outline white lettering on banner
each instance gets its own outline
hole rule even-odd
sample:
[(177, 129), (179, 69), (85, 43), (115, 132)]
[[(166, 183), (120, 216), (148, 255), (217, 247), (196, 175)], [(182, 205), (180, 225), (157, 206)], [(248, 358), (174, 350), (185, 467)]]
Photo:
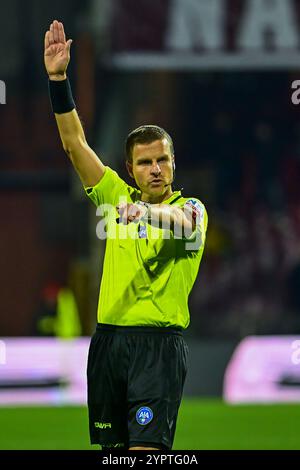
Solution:
[(299, 98), (300, 92), (300, 80), (294, 80), (292, 84), (292, 89), (296, 90), (296, 91), (292, 93), (292, 95), (291, 99), (293, 104), (295, 105), (299, 105), (300, 103), (300, 96)]
[(221, 49), (224, 43), (224, 0), (172, 0), (170, 5), (169, 22), (165, 40), (166, 45), (169, 49), (176, 50), (190, 50), (202, 48), (207, 49)]
[[(292, 0), (244, 0), (240, 2), (233, 0), (169, 0), (168, 5), (160, 10), (162, 15), (167, 15), (163, 22), (166, 26), (166, 30), (157, 29), (155, 38), (159, 37), (159, 41), (153, 42), (153, 47), (149, 47), (150, 37), (144, 38), (146, 28), (136, 28), (136, 18), (131, 18), (133, 30), (135, 28), (136, 45), (132, 39), (132, 35), (123, 38), (116, 51), (107, 61), (109, 65), (117, 68), (130, 70), (155, 70), (159, 69), (180, 70), (247, 70), (253, 68), (266, 70), (294, 68), (300, 61), (300, 25), (297, 20), (300, 15), (300, 2)], [(122, 24), (128, 20), (128, 15), (124, 9), (124, 17), (118, 15), (118, 27), (122, 29)], [(148, 45), (145, 51), (141, 45), (145, 40)], [(144, 17), (142, 21), (147, 22), (148, 18)]]
[(0, 365), (2, 365), (6, 364), (6, 346), (4, 341), (0, 340)]
[(4, 81), (0, 80), (0, 104), (6, 104), (6, 86)]
[(293, 350), (294, 348), (295, 350), (292, 354), (291, 360), (294, 365), (299, 365), (300, 363), (300, 340), (294, 340), (291, 346)]
[(292, 5), (291, 0), (248, 0), (246, 6), (245, 12), (237, 39), (237, 45), (239, 49), (263, 49), (265, 46), (265, 34), (269, 33), (273, 34), (273, 44), (276, 49), (285, 48), (290, 48), (295, 49), (298, 45), (298, 38), (297, 25), (295, 19), (295, 12)]

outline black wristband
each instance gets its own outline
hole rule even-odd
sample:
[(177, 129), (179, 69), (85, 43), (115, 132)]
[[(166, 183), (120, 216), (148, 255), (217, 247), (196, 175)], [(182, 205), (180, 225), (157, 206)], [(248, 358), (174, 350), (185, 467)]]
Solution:
[(53, 112), (57, 114), (61, 114), (66, 113), (72, 111), (75, 107), (75, 103), (73, 98), (70, 84), (68, 78), (64, 80), (60, 81), (49, 80), (48, 82), (49, 90), (49, 94)]

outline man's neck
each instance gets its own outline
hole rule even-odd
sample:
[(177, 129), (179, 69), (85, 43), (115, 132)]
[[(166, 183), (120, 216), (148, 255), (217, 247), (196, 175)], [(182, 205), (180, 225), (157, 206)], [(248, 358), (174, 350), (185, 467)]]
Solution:
[(171, 196), (173, 193), (174, 192), (171, 187), (162, 195), (158, 196), (156, 196), (150, 195), (146, 193), (142, 193), (141, 195), (141, 199), (143, 202), (147, 202), (153, 204), (159, 204), (171, 197)]

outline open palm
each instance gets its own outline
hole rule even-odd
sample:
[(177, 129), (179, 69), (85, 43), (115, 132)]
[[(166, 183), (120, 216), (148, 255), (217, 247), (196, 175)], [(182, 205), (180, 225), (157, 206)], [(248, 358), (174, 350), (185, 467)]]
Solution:
[(45, 41), (44, 60), (46, 69), (49, 76), (54, 75), (64, 75), (66, 71), (70, 58), (70, 47), (73, 40), (66, 40), (63, 24), (55, 20), (50, 26), (50, 30), (47, 31), (45, 35)]

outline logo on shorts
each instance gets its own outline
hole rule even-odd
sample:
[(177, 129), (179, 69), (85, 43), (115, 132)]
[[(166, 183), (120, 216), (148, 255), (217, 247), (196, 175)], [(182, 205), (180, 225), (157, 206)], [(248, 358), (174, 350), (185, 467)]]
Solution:
[(94, 424), (96, 428), (103, 429), (110, 428), (111, 430), (112, 425), (111, 427), (111, 423), (105, 423), (99, 422), (95, 422)]
[(139, 425), (146, 425), (151, 422), (153, 418), (153, 414), (152, 410), (148, 407), (140, 407), (136, 414), (136, 419)]

